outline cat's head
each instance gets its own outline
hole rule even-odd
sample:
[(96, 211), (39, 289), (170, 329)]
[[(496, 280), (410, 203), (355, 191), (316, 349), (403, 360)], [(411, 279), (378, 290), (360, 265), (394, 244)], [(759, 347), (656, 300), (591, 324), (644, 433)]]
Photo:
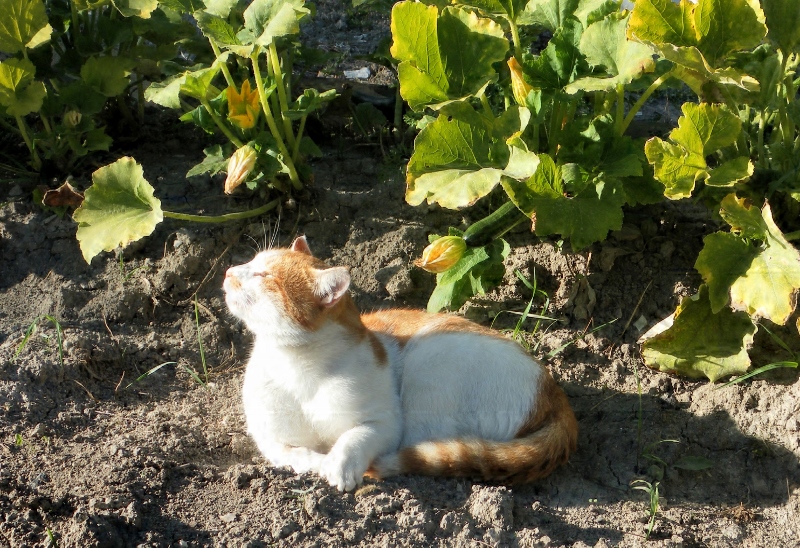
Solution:
[(318, 329), (343, 301), (349, 301), (348, 291), (351, 279), (348, 270), (342, 267), (330, 267), (313, 256), (304, 237), (296, 238), (289, 249), (276, 249), (260, 252), (248, 263), (227, 269), (223, 285), (229, 310), (239, 318), (257, 335), (261, 334), (292, 339), (301, 339), (306, 334)]

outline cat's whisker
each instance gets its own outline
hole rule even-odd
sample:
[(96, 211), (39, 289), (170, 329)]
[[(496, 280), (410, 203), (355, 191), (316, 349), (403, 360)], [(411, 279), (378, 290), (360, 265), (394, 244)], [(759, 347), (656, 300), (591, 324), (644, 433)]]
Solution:
[(275, 227), (272, 232), (269, 244), (268, 249), (273, 249), (277, 243), (279, 244), (278, 238), (279, 234), (280, 225), (281, 219), (281, 209), (278, 209), (276, 222), (275, 223)]

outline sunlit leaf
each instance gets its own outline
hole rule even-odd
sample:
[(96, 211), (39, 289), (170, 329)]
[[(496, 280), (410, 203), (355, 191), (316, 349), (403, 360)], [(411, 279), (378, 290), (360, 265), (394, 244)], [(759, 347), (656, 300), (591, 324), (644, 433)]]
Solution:
[[(763, 245), (755, 256), (744, 274), (733, 282), (730, 289), (731, 303), (734, 309), (743, 310), (754, 318), (766, 318), (777, 324), (784, 325), (795, 309), (797, 292), (800, 287), (800, 253), (785, 238), (773, 220), (769, 204), (765, 204), (760, 212), (765, 230), (763, 237)], [(743, 215), (759, 211), (755, 205), (746, 206), (739, 201), (729, 201), (722, 203), (729, 218), (740, 213), (732, 209), (744, 208)]]
[(709, 180), (711, 185), (726, 186), (744, 180), (753, 173), (753, 166), (746, 157), (735, 159), (716, 168), (710, 168), (705, 158), (719, 149), (734, 144), (741, 130), (741, 120), (724, 106), (685, 103), (682, 107), (683, 116), (678, 120), (678, 126), (669, 134), (669, 142), (655, 137), (646, 143), (645, 152), (649, 162), (653, 164), (656, 178), (666, 186), (665, 195), (673, 200), (690, 196), (697, 182)]
[(34, 48), (48, 41), (52, 32), (52, 28), (49, 24), (44, 2), (40, 0), (1, 0), (0, 5), (0, 51), (13, 54), (22, 51), (26, 48)]
[(305, 6), (305, 0), (254, 0), (244, 12), (245, 30), (237, 36), (243, 44), (256, 44), (262, 46), (268, 46), (277, 38), (298, 34), (300, 30), (300, 21), (310, 13), (310, 9)]
[(474, 95), (498, 77), (492, 64), (503, 60), (509, 46), (501, 27), (491, 19), (478, 17), (475, 13), (461, 8), (446, 8), (439, 14), (436, 7), (414, 2), (399, 2), (393, 7), (391, 24), (393, 40), (391, 55), (399, 61), (398, 72), (401, 94), (412, 109), (419, 110), (427, 106), (434, 107), (442, 103)]
[(565, 238), (569, 238), (574, 249), (581, 249), (596, 241), (600, 241), (606, 238), (609, 230), (619, 230), (622, 225), (622, 207), (625, 202), (625, 194), (620, 182), (615, 179), (604, 180), (594, 179), (585, 182), (583, 187), (575, 194), (571, 196), (567, 195), (561, 167), (556, 165), (548, 155), (539, 155), (540, 162), (534, 175), (524, 182), (507, 178), (502, 180), (503, 187), (511, 199), (520, 210), (533, 220), (536, 234), (541, 236), (559, 234)]
[(750, 360), (747, 351), (751, 344), (757, 328), (746, 313), (733, 311), (726, 307), (715, 314), (712, 310), (706, 285), (702, 285), (696, 295), (684, 298), (676, 310), (673, 325), (665, 331), (645, 341), (642, 346), (642, 355), (647, 365), (665, 372), (679, 374), (694, 378), (706, 377), (713, 381), (732, 375), (742, 374), (750, 367)]
[(628, 84), (643, 74), (654, 70), (653, 51), (650, 47), (638, 42), (627, 40), (626, 29), (629, 18), (609, 17), (589, 26), (583, 33), (580, 40), (580, 49), (586, 57), (588, 63), (594, 67), (603, 67), (608, 77), (588, 77), (579, 79), (567, 86), (566, 91), (572, 94), (582, 89), (589, 91), (612, 90), (619, 84)]
[(0, 105), (6, 107), (6, 112), (12, 116), (24, 116), (33, 112), (38, 112), (41, 108), (46, 94), (46, 90), (42, 82), (34, 81), (35, 67), (30, 61), (23, 59), (12, 59), (0, 62)]
[(530, 25), (535, 24), (542, 25), (553, 31), (563, 26), (567, 18), (574, 14), (579, 5), (580, 0), (531, 0), (525, 8), (523, 18), (523, 23)]
[(112, 0), (112, 1), (119, 11), (126, 17), (139, 17), (143, 19), (148, 19), (158, 6), (158, 0)]
[(133, 158), (125, 157), (94, 172), (92, 176), (93, 183), (85, 192), (83, 205), (74, 212), (73, 217), (78, 223), (77, 236), (84, 259), (88, 262), (101, 251), (109, 251), (151, 234), (157, 224), (164, 220), (160, 202), (154, 195), (154, 188), (143, 178), (143, 169)]

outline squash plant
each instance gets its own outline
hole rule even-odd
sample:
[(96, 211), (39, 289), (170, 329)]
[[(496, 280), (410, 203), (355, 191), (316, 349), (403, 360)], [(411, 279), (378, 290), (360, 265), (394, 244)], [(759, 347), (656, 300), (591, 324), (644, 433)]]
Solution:
[(214, 56), (210, 63), (192, 66), (148, 87), (144, 94), (146, 99), (162, 106), (181, 110), (183, 121), (195, 123), (210, 133), (222, 133), (228, 142), (206, 148), (204, 160), (187, 173), (187, 177), (207, 173), (227, 172), (224, 191), (229, 194), (241, 185), (261, 189), (267, 198), (264, 204), (251, 210), (217, 216), (194, 215), (163, 210), (140, 166), (131, 158), (124, 158), (93, 173), (93, 184), (86, 192), (85, 200), (73, 216), (79, 223), (77, 235), (85, 260), (89, 261), (103, 250), (108, 251), (150, 234), (164, 217), (197, 222), (216, 223), (259, 216), (276, 207), (284, 195), (302, 187), (309, 174), (303, 160), (308, 156), (320, 154), (319, 148), (303, 133), (307, 117), (335, 96), (335, 91), (320, 92), (310, 88), (293, 97), (291, 62), (301, 22), (312, 13), (312, 6), (303, 0), (255, 0), (248, 5), (228, 0), (169, 0), (171, 8), (181, 17), (193, 17), (209, 44)]
[(800, 287), (800, 252), (790, 243), (800, 237), (800, 101), (797, 94), (800, 83), (800, 3), (790, 0), (699, 0), (697, 4), (683, 0), (677, 5), (667, 0), (637, 0), (628, 29), (629, 37), (651, 46), (671, 65), (668, 74), (685, 82), (699, 96), (699, 104), (684, 103), (678, 125), (665, 140), (653, 137), (644, 148), (657, 177), (665, 186), (665, 197), (675, 200), (693, 197), (707, 204), (729, 228), (707, 235), (695, 266), (705, 282), (696, 295), (685, 298), (676, 311), (670, 328), (644, 342), (643, 353), (646, 363), (661, 370), (714, 380), (746, 371), (750, 366), (749, 347), (761, 321), (785, 326), (795, 311), (797, 291)]
[[(471, 0), (444, 7), (409, 1), (398, 2), (392, 10), (392, 55), (397, 61), (401, 95), (413, 110), (425, 114), (407, 168), (406, 201), (414, 206), (425, 201), (452, 209), (466, 208), (499, 191), (515, 206), (500, 216), (484, 221), (491, 240), (525, 219), (537, 235), (558, 234), (578, 250), (606, 238), (609, 231), (621, 228), (624, 204), (651, 203), (662, 200), (663, 186), (654, 179), (641, 143), (625, 135), (625, 130), (648, 96), (666, 81), (664, 67), (654, 63), (652, 46), (631, 40), (625, 35), (629, 17), (615, 0)], [(492, 284), (480, 283), (482, 272), (495, 272), (488, 265), (501, 263), (506, 254), (494, 243), (481, 254), (465, 253), (463, 261), (437, 276), (437, 287), (429, 302), (429, 311), (459, 307), (473, 294)], [(536, 28), (550, 29), (553, 38), (539, 55), (533, 55), (523, 37)], [(625, 89), (643, 89), (642, 99), (626, 110)], [(476, 245), (483, 245), (487, 238), (471, 232)]]
[(138, 90), (142, 109), (143, 80), (161, 78), (160, 62), (178, 56), (178, 43), (190, 42), (195, 30), (166, 5), (160, 6), (156, 0), (140, 2), (101, 0), (89, 2), (78, 0), (0, 0), (0, 51), (9, 56), (0, 63), (0, 122), (8, 131), (18, 134), (30, 153), (30, 167), (35, 171), (70, 172), (78, 160), (92, 151), (108, 150), (112, 140), (105, 132), (100, 115), (110, 100), (130, 128), (136, 124), (128, 103), (129, 91)]

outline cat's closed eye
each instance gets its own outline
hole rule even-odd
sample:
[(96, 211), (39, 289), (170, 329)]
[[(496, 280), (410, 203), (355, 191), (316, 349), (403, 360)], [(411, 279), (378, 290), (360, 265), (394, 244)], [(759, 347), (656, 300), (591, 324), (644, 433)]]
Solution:
[(263, 272), (254, 272), (252, 275), (255, 277), (274, 278), (273, 274), (269, 273), (271, 272), (261, 271)]

